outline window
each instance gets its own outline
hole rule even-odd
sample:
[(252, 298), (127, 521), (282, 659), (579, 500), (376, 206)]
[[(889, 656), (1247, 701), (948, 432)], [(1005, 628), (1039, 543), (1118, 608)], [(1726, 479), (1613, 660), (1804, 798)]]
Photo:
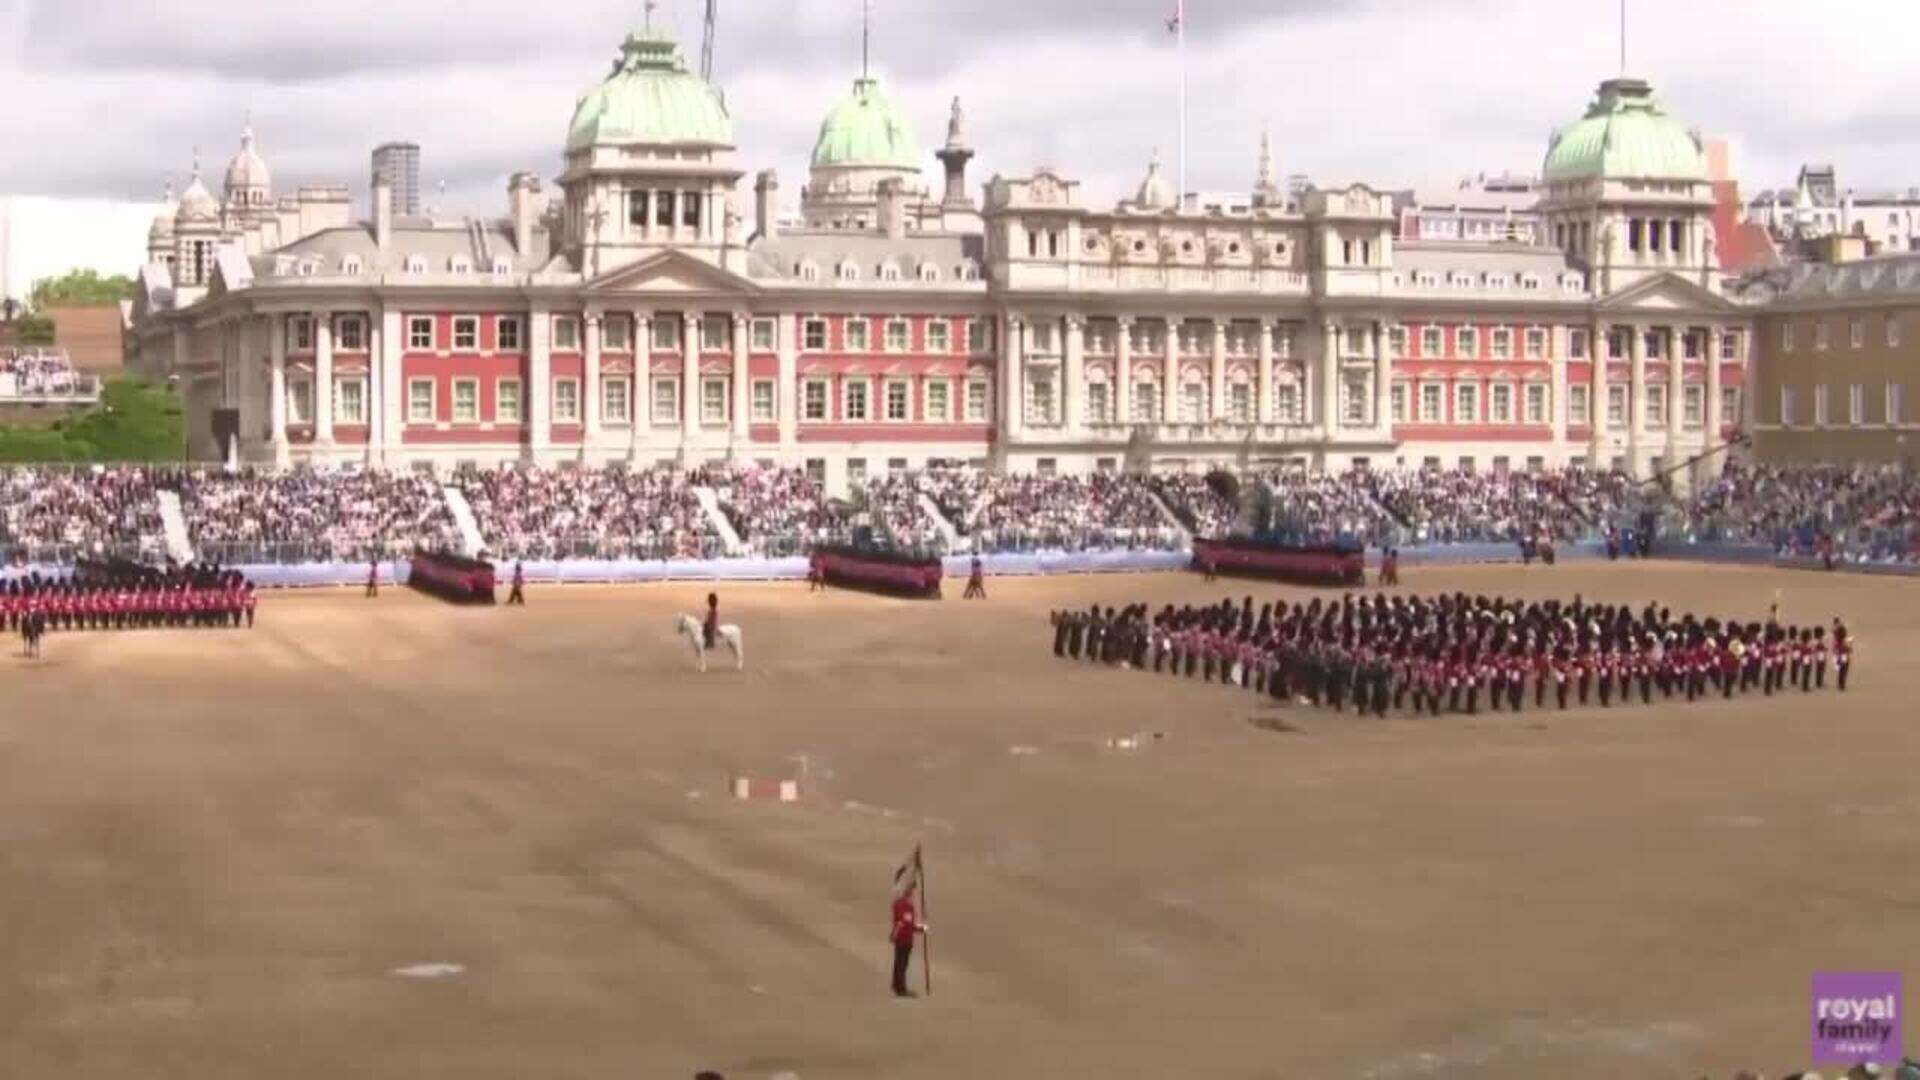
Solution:
[(990, 422), (991, 403), (991, 386), (985, 379), (970, 379), (966, 385), (965, 408), (965, 420), (971, 423), (983, 423)]
[(1607, 337), (1607, 352), (1609, 360), (1628, 360), (1630, 336), (1628, 331), (1619, 329), (1609, 330)]
[(453, 423), (477, 423), (480, 418), (479, 385), (478, 380), (469, 378), (461, 378), (452, 380), (452, 398), (451, 411)]
[(435, 397), (435, 380), (428, 378), (416, 378), (408, 380), (407, 418), (409, 423), (431, 423), (436, 420)]
[(904, 379), (888, 379), (884, 386), (884, 398), (885, 420), (892, 422), (902, 422), (910, 420), (910, 383)]
[(434, 350), (435, 346), (435, 319), (430, 316), (409, 316), (408, 321), (408, 345), (410, 349), (418, 351)]
[(1721, 391), (1721, 413), (1720, 420), (1723, 425), (1733, 426), (1739, 424), (1739, 389), (1735, 387), (1723, 387)]
[(1454, 422), (1461, 424), (1471, 424), (1478, 422), (1479, 410), (1478, 385), (1471, 383), (1460, 383), (1455, 385)]
[(1549, 388), (1545, 385), (1538, 383), (1530, 383), (1524, 387), (1524, 422), (1530, 425), (1543, 425), (1547, 423), (1548, 409), (1547, 397)]
[(463, 255), (454, 255), (449, 260), (449, 271), (455, 275), (463, 275), (470, 274), (472, 270), (472, 264), (470, 259)]
[(1696, 384), (1683, 387), (1683, 425), (1690, 429), (1700, 429), (1705, 423), (1705, 388)]
[(1407, 354), (1407, 332), (1404, 326), (1394, 326), (1389, 328), (1388, 335), (1388, 340), (1390, 356), (1395, 359), (1404, 358)]
[(1864, 386), (1860, 384), (1850, 384), (1848, 392), (1848, 423), (1853, 426), (1861, 426), (1865, 421), (1865, 407)]
[(1228, 414), (1230, 419), (1237, 423), (1250, 423), (1254, 420), (1253, 397), (1253, 389), (1252, 384), (1243, 381), (1230, 383), (1228, 387)]
[(1443, 350), (1442, 330), (1437, 326), (1427, 326), (1422, 329), (1421, 338), (1421, 355), (1428, 358), (1440, 356)]
[(1885, 332), (1885, 340), (1887, 348), (1899, 348), (1901, 340), (1900, 326), (1897, 316), (1889, 316), (1886, 321)]
[(870, 387), (864, 379), (849, 379), (843, 382), (842, 391), (842, 418), (847, 421), (865, 421), (870, 419), (869, 397)]
[(1456, 355), (1466, 358), (1477, 357), (1479, 353), (1477, 331), (1476, 327), (1460, 327), (1456, 332)]
[(1159, 414), (1159, 387), (1156, 382), (1136, 382), (1133, 387), (1131, 420), (1136, 423), (1151, 423), (1157, 421)]
[(1512, 353), (1511, 342), (1511, 330), (1504, 327), (1492, 329), (1491, 336), (1491, 349), (1493, 358), (1503, 360), (1510, 358)]
[(771, 423), (777, 419), (777, 406), (776, 383), (771, 380), (754, 380), (751, 386), (750, 422)]
[(827, 330), (827, 325), (824, 319), (812, 318), (805, 320), (803, 326), (803, 349), (810, 351), (821, 351), (826, 349), (828, 341)]
[(680, 421), (680, 379), (671, 375), (651, 379), (650, 412), (651, 423), (658, 425), (674, 425)]
[(1816, 351), (1826, 351), (1830, 346), (1830, 328), (1828, 322), (1823, 319), (1815, 321), (1814, 328), (1814, 347)]
[(906, 352), (910, 346), (910, 328), (908, 322), (903, 319), (890, 319), (885, 325), (885, 349), (889, 352)]
[(1351, 376), (1343, 380), (1341, 387), (1342, 422), (1351, 425), (1360, 425), (1368, 423), (1371, 403), (1368, 383), (1365, 377)]
[(1567, 423), (1573, 426), (1586, 426), (1591, 423), (1590, 404), (1590, 388), (1583, 385), (1568, 386), (1567, 413)]
[(1849, 340), (1850, 348), (1857, 350), (1863, 348), (1865, 344), (1865, 323), (1863, 319), (1856, 318), (1849, 321)]
[(1660, 360), (1666, 358), (1666, 333), (1661, 330), (1649, 330), (1645, 332), (1643, 346), (1646, 358), (1650, 360)]
[(313, 423), (313, 397), (311, 380), (306, 378), (290, 378), (287, 383), (287, 406), (289, 423), (303, 425)]
[(408, 255), (404, 262), (404, 272), (411, 275), (418, 275), (427, 273), (427, 265), (424, 257), (417, 255)]
[(523, 349), (522, 320), (516, 316), (502, 316), (496, 322), (496, 352), (518, 352)]
[(1181, 384), (1181, 390), (1179, 420), (1190, 423), (1200, 423), (1206, 419), (1207, 397), (1207, 386), (1203, 383), (1194, 381)]
[(286, 347), (289, 352), (305, 352), (312, 351), (314, 347), (314, 324), (312, 318), (307, 316), (294, 316), (289, 319), (287, 326), (287, 342)]
[(937, 423), (949, 422), (952, 418), (950, 382), (942, 379), (928, 381), (924, 387), (925, 405), (924, 403), (925, 420)]
[(1781, 327), (1781, 348), (1784, 353), (1791, 353), (1794, 349), (1794, 334), (1793, 325), (1789, 322), (1784, 322)]
[(1699, 360), (1703, 351), (1702, 339), (1703, 333), (1696, 331), (1688, 330), (1683, 332), (1682, 337), (1684, 358), (1688, 360)]
[(680, 193), (680, 199), (682, 210), (682, 224), (689, 227), (696, 228), (700, 225), (701, 219), (702, 202), (699, 191), (689, 191)]
[(1663, 429), (1667, 423), (1668, 389), (1663, 383), (1645, 386), (1644, 415), (1642, 419), (1642, 427), (1647, 430)]
[(704, 425), (724, 425), (728, 419), (728, 380), (723, 377), (710, 377), (702, 379), (701, 388), (701, 420)]
[(1740, 336), (1737, 331), (1727, 331), (1722, 334), (1720, 344), (1720, 359), (1724, 361), (1732, 361), (1739, 358)]
[[(1903, 394), (1903, 384), (1890, 382), (1885, 386), (1885, 422), (1889, 425), (1904, 423)], [(1722, 393), (1734, 393), (1733, 388), (1724, 388)], [(1730, 412), (1723, 414), (1731, 416)]]
[(347, 425), (361, 425), (367, 422), (366, 404), (367, 382), (364, 378), (350, 377), (334, 379), (333, 418), (336, 423)]
[(646, 189), (634, 188), (627, 191), (628, 207), (628, 224), (630, 228), (645, 229), (649, 218), (649, 193)]
[(651, 350), (658, 352), (672, 352), (677, 353), (681, 351), (681, 317), (676, 313), (656, 313), (650, 323)]
[(1093, 381), (1086, 385), (1086, 420), (1091, 423), (1105, 424), (1112, 422), (1112, 400), (1110, 384), (1104, 381)]
[(866, 459), (862, 458), (849, 458), (846, 464), (848, 481), (851, 486), (858, 487), (865, 484), (867, 473)]
[(522, 421), (522, 384), (518, 378), (501, 378), (496, 381), (496, 389), (494, 419), (498, 422), (516, 424)]
[(1408, 419), (1409, 395), (1409, 388), (1407, 384), (1402, 382), (1394, 382), (1390, 388), (1390, 417), (1393, 423), (1406, 423)]
[(617, 352), (628, 352), (631, 347), (631, 323), (625, 316), (604, 316), (601, 323), (601, 346), (604, 351)]
[(1489, 421), (1499, 424), (1510, 424), (1514, 421), (1513, 404), (1513, 387), (1509, 384), (1499, 383), (1489, 387)]
[(579, 350), (579, 321), (577, 317), (568, 315), (553, 316), (552, 327), (552, 347), (555, 352), (574, 352)]
[(674, 208), (675, 192), (669, 191), (661, 191), (653, 198), (655, 213), (655, 224), (662, 227), (672, 227), (674, 220)]
[(1425, 423), (1439, 423), (1444, 421), (1443, 388), (1440, 383), (1423, 383), (1420, 387), (1420, 422)]
[(1829, 422), (1829, 387), (1825, 384), (1819, 384), (1814, 389), (1814, 397), (1813, 418), (1815, 426), (1826, 426)]
[(452, 322), (452, 332), (453, 348), (458, 351), (476, 351), (479, 346), (479, 319), (474, 316), (456, 316)]
[(993, 352), (996, 338), (994, 321), (989, 318), (979, 318), (968, 321), (968, 350), (975, 355), (987, 355)]
[(1796, 421), (1796, 391), (1792, 388), (1783, 386), (1780, 390), (1779, 421), (1782, 426), (1792, 426)]
[(1525, 355), (1527, 359), (1536, 360), (1545, 358), (1546, 353), (1546, 333), (1544, 329), (1538, 328), (1530, 328), (1525, 331)]
[(871, 324), (866, 318), (849, 318), (845, 323), (844, 329), (845, 339), (845, 350), (851, 352), (864, 352), (869, 350), (870, 344), (869, 340)]
[(578, 380), (570, 378), (563, 378), (554, 380), (553, 389), (552, 421), (556, 423), (569, 424), (577, 424), (580, 419), (580, 385)]
[(802, 417), (808, 421), (824, 421), (828, 419), (829, 407), (828, 383), (821, 379), (809, 379), (803, 385), (803, 402)]
[(925, 330), (926, 343), (925, 348), (928, 353), (948, 353), (951, 349), (951, 329), (949, 323), (941, 318), (927, 323)]
[(732, 345), (731, 336), (731, 319), (724, 315), (709, 315), (702, 318), (700, 324), (701, 350), (708, 352), (718, 352), (731, 350)]
[(1587, 359), (1589, 352), (1589, 340), (1588, 331), (1583, 328), (1569, 328), (1568, 333), (1568, 354), (1571, 359)]
[(1621, 428), (1627, 425), (1627, 386), (1614, 384), (1608, 386), (1607, 407), (1607, 426), (1611, 428)]
[(1274, 414), (1276, 422), (1284, 424), (1299, 424), (1302, 419), (1300, 388), (1296, 382), (1277, 382), (1274, 388)]
[(336, 346), (340, 351), (355, 352), (364, 351), (367, 347), (367, 326), (364, 318), (356, 315), (338, 317), (336, 325)]

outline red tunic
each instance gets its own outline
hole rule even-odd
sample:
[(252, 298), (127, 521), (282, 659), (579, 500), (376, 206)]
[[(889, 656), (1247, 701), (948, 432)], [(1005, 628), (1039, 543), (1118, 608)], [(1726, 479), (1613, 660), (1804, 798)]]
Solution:
[(911, 944), (918, 926), (917, 913), (911, 898), (906, 896), (901, 896), (892, 902), (892, 923), (890, 938), (895, 945)]

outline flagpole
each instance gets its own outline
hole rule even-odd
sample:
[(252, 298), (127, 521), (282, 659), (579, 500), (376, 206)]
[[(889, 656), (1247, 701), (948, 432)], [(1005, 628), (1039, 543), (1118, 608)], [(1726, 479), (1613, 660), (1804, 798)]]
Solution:
[(1176, 16), (1177, 22), (1177, 43), (1179, 74), (1179, 142), (1178, 187), (1175, 207), (1176, 213), (1184, 211), (1184, 201), (1187, 190), (1187, 74), (1185, 42), (1186, 31), (1185, 0), (1177, 0)]
[[(916, 844), (914, 859), (920, 897), (920, 910), (923, 923), (927, 920), (928, 911), (925, 870), (920, 845)], [(931, 985), (930, 934), (923, 934), (922, 946), (924, 994), (931, 998)]]

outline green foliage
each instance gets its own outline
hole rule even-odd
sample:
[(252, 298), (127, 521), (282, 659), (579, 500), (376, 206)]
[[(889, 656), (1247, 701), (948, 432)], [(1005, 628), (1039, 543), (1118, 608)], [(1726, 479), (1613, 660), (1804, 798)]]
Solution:
[(184, 424), (180, 404), (165, 386), (128, 378), (110, 380), (103, 389), (101, 405), (45, 428), (0, 427), (0, 462), (24, 463), (54, 461), (75, 462), (155, 462), (181, 459), (184, 445)]
[(103, 306), (134, 298), (135, 283), (125, 275), (103, 277), (94, 269), (81, 269), (58, 278), (42, 279), (34, 283), (30, 299), (33, 310), (44, 314), (49, 307), (82, 306)]
[(56, 329), (53, 320), (44, 314), (22, 316), (12, 324), (14, 341), (21, 345), (51, 345), (55, 343)]

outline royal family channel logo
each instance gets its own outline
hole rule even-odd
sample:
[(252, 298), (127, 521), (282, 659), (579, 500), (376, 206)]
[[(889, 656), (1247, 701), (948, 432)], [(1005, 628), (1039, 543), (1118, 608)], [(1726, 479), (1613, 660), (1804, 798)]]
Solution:
[(1902, 1059), (1901, 979), (1897, 972), (1815, 973), (1812, 984), (1812, 1060), (1817, 1064), (1852, 1064), (1870, 1062), (1898, 1062)]

